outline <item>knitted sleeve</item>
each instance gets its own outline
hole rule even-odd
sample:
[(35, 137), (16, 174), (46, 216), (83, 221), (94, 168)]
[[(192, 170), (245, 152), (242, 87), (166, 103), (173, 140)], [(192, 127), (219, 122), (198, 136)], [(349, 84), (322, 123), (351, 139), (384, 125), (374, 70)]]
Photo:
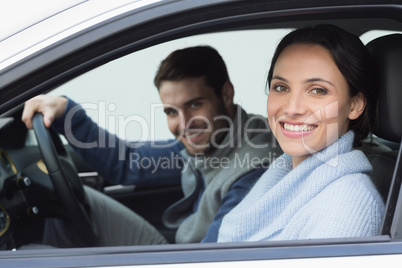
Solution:
[(374, 236), (379, 235), (382, 219), (384, 212), (384, 204), (381, 197), (378, 193), (368, 176), (361, 174), (352, 174), (343, 177), (329, 185), (318, 195), (304, 206), (292, 219), (282, 232), (275, 240), (292, 239), (309, 239), (332, 238), (357, 237)]

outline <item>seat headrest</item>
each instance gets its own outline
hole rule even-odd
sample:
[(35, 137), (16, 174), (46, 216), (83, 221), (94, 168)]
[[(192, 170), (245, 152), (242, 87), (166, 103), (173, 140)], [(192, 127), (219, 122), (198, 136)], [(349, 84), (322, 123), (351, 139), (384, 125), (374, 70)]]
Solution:
[(400, 142), (402, 135), (402, 114), (401, 110), (402, 106), (402, 34), (392, 34), (375, 39), (367, 44), (367, 47), (374, 60), (378, 70), (379, 75), (378, 104), (378, 123), (374, 130), (374, 134), (389, 141)]

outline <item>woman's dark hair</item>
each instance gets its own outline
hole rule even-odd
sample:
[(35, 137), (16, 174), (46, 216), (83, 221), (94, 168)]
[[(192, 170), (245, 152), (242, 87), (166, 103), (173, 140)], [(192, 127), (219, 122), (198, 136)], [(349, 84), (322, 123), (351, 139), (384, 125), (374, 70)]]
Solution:
[(207, 85), (214, 89), (217, 96), (221, 96), (223, 86), (229, 79), (229, 77), (225, 63), (219, 53), (213, 48), (209, 46), (196, 46), (174, 51), (168, 57), (162, 61), (155, 76), (154, 81), (155, 86), (159, 89), (160, 85), (163, 81), (176, 81), (187, 78), (192, 78), (205, 77), (205, 81)]
[(320, 45), (330, 52), (338, 68), (345, 78), (348, 84), (350, 97), (353, 97), (360, 93), (366, 98), (366, 106), (364, 111), (360, 117), (355, 120), (350, 120), (349, 128), (355, 132), (354, 147), (361, 146), (361, 142), (373, 129), (374, 120), (376, 113), (376, 89), (377, 85), (375, 68), (370, 55), (367, 49), (358, 37), (341, 29), (333, 25), (322, 24), (310, 27), (295, 30), (284, 37), (279, 44), (273, 56), (270, 69), (268, 75), (267, 82), (268, 89), (271, 82), (276, 61), (284, 49), (289, 46), (295, 44), (303, 44)]

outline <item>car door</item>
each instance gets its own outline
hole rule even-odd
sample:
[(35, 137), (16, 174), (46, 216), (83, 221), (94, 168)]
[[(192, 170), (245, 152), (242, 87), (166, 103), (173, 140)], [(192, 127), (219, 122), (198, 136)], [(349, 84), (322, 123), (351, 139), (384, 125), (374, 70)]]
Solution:
[[(253, 45), (259, 45), (269, 51), (264, 40), (273, 41), (276, 32), (280, 37), (289, 29), (317, 23), (333, 23), (360, 35), (368, 30), (380, 28), (391, 31), (402, 31), (400, 4), (394, 1), (373, 1), (363, 4), (358, 1), (329, 1), (324, 3), (316, 1), (199, 1), (152, 1), (148, 5), (143, 1), (134, 1), (107, 11), (46, 39), (7, 57), (2, 57), (0, 64), (0, 108), (3, 119), (16, 112), (27, 99), (41, 93), (66, 94), (61, 90), (77, 90), (77, 97), (83, 96), (83, 91), (100, 88), (100, 84), (113, 83), (106, 89), (89, 95), (107, 94), (95, 101), (83, 99), (79, 102), (97, 106), (94, 117), (118, 122), (118, 117), (127, 118), (133, 114), (133, 100), (139, 96), (139, 101), (148, 104), (153, 102), (158, 109), (157, 93), (151, 84), (146, 91), (152, 92), (157, 98), (144, 101), (143, 86), (129, 97), (128, 113), (117, 111), (121, 105), (109, 98), (114, 94), (121, 76), (112, 77), (110, 70), (116, 68), (116, 75), (122, 75), (128, 71), (127, 79), (147, 75), (146, 81), (152, 81), (153, 71), (141, 72), (144, 67), (144, 60), (138, 60), (139, 69), (131, 71), (126, 67), (122, 68), (119, 61), (127, 61), (129, 66), (133, 66), (130, 56), (137, 57), (138, 53), (172, 40), (184, 40), (187, 46), (189, 41), (181, 37), (194, 36), (198, 42), (211, 42), (206, 33), (219, 37), (214, 45), (222, 42), (222, 53), (233, 48), (234, 56), (228, 56), (228, 66), (239, 64), (239, 71), (234, 71), (237, 86), (244, 89), (244, 95), (235, 98), (257, 113), (264, 114), (265, 90), (264, 78), (255, 75), (255, 68), (262, 69), (262, 77), (269, 66), (270, 53), (262, 55)], [(140, 246), (93, 248), (10, 250), (0, 252), (0, 262), (5, 266), (31, 267), (36, 266), (50, 267), (59, 266), (158, 266), (192, 267), (196, 266), (253, 265), (257, 267), (269, 265), (287, 266), (302, 265), (320, 266), (325, 265), (353, 265), (367, 263), (380, 265), (388, 262), (397, 263), (402, 257), (400, 237), (401, 226), (400, 163), (397, 159), (391, 177), (392, 198), (386, 199), (388, 212), (382, 234), (376, 237), (295, 241), (193, 244), (186, 245)], [(73, 156), (76, 165), (89, 184), (92, 176), (95, 181), (94, 185), (141, 214), (157, 226), (160, 214), (168, 204), (181, 197), (180, 186), (153, 188), (147, 187), (121, 188), (106, 184), (92, 169)], [(96, 85), (82, 86), (75, 84), (88, 77)], [(156, 57), (153, 52), (148, 57), (157, 62), (167, 54)], [(129, 92), (133, 84), (129, 82), (121, 87)], [(6, 214), (1, 214), (6, 227), (9, 223)], [(131, 121), (130, 127), (140, 123), (140, 119)], [(91, 72), (96, 73), (99, 69), (101, 74), (92, 79)], [(124, 138), (129, 124), (124, 125), (122, 134)], [(88, 9), (77, 7), (80, 13)], [(399, 148), (399, 142), (390, 144)], [(248, 99), (251, 94), (258, 99)], [(146, 113), (151, 114), (152, 110), (146, 109)], [(99, 113), (102, 106), (105, 113)], [(155, 127), (160, 130), (162, 123)], [(160, 139), (169, 138), (168, 134)], [(256, 33), (252, 38), (250, 32)], [(20, 157), (22, 164), (25, 158)]]

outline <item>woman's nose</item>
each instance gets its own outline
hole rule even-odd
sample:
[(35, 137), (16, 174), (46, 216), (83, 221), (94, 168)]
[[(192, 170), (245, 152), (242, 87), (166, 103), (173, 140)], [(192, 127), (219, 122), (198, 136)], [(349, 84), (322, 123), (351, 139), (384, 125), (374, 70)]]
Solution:
[(287, 102), (286, 103), (283, 109), (284, 109), (284, 113), (285, 113), (290, 117), (296, 117), (299, 115), (303, 115), (306, 111), (306, 107), (304, 103), (304, 98), (302, 94), (295, 93), (291, 92), (288, 96)]

